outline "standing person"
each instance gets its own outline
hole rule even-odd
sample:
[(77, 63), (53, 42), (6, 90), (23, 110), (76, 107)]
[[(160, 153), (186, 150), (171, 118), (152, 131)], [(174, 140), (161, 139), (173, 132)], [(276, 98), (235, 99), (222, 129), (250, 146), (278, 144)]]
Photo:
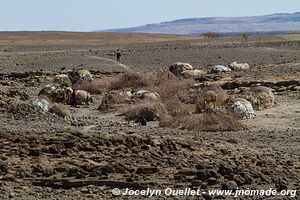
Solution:
[(121, 53), (119, 49), (118, 48), (116, 55), (118, 64), (119, 62), (120, 64)]

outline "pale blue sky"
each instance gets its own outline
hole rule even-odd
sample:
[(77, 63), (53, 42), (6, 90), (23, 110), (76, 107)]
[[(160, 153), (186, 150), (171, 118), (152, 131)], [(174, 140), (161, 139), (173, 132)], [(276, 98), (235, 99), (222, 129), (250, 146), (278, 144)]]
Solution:
[(205, 17), (236, 16), (246, 16), (270, 14), (277, 12), (291, 13), (300, 11), (300, 0), (0, 0), (0, 31), (29, 30), (55, 30), (78, 31), (90, 31), (107, 29), (128, 27), (173, 20), (184, 18)]

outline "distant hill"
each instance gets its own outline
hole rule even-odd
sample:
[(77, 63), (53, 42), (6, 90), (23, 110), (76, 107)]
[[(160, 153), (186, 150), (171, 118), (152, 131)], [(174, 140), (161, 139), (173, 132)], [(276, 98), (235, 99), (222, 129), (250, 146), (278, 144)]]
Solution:
[(230, 34), (243, 32), (262, 33), (268, 33), (289, 32), (300, 31), (300, 12), (291, 14), (285, 13), (277, 13), (269, 15), (258, 16), (244, 17), (221, 17), (199, 18), (180, 19), (178, 20), (154, 24), (150, 24), (136, 27), (115, 29), (107, 30), (105, 31), (118, 32), (158, 33), (161, 34), (177, 34), (190, 35), (199, 34), (207, 32), (218, 32), (222, 34)]

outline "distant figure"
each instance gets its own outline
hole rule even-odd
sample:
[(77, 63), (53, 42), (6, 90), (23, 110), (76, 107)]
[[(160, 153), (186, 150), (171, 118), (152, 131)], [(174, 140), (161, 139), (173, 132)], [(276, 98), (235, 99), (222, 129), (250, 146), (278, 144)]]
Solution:
[(121, 53), (119, 49), (118, 48), (116, 55), (118, 64), (119, 62), (120, 64)]

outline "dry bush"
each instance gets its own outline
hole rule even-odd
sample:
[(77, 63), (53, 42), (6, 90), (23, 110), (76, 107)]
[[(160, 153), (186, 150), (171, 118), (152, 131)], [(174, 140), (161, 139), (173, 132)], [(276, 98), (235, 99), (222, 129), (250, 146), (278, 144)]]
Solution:
[(155, 83), (159, 81), (157, 80), (158, 78), (158, 74), (155, 72), (150, 72), (148, 73), (147, 71), (147, 77), (150, 82), (154, 84), (157, 84)]
[(181, 100), (179, 101), (185, 104), (195, 104), (196, 99), (197, 101), (197, 95), (198, 97), (199, 93), (197, 90), (193, 89), (186, 89), (188, 90), (183, 90), (179, 91), (178, 95), (177, 95), (179, 100)]
[(217, 38), (221, 35), (219, 33), (215, 32), (205, 32), (207, 33), (203, 33), (202, 36), (205, 36), (209, 38)]
[(123, 95), (123, 96), (119, 94), (114, 91), (110, 91), (110, 92), (104, 94), (101, 100), (101, 102), (98, 108), (98, 110), (103, 111), (109, 111), (107, 110), (115, 108), (115, 104), (129, 103), (130, 101), (127, 97)]
[(160, 103), (148, 102), (144, 103), (143, 103), (131, 106), (125, 111), (126, 120), (130, 121), (135, 120), (141, 118), (145, 119), (147, 121), (153, 121), (160, 118), (162, 116), (166, 114), (166, 111), (164, 105)]
[(131, 88), (145, 87), (150, 85), (150, 82), (148, 78), (144, 75), (139, 72), (135, 71), (128, 71), (123, 74), (117, 77), (110, 83), (110, 89), (115, 90), (133, 87)]
[(155, 90), (152, 90), (158, 92), (163, 102), (164, 101), (170, 99), (172, 99), (180, 93), (182, 93), (186, 91), (188, 94), (188, 91), (191, 87), (193, 82), (191, 80), (185, 79), (178, 79), (176, 80), (172, 80), (164, 82), (157, 86)]
[(175, 80), (171, 80), (163, 82), (162, 82), (152, 90), (157, 91), (163, 104), (164, 104), (166, 109), (168, 113), (168, 115), (175, 116), (182, 116), (187, 114), (193, 111), (193, 109), (190, 109), (191, 105), (182, 103), (186, 99), (182, 97), (186, 97), (189, 98), (191, 94), (189, 94), (189, 89), (190, 89), (192, 85), (192, 81), (191, 80), (183, 79), (177, 79)]
[(176, 117), (184, 116), (189, 114), (194, 111), (192, 110), (194, 109), (191, 105), (182, 103), (178, 98), (174, 97), (175, 98), (165, 100), (164, 104), (169, 116)]
[(73, 116), (72, 114), (66, 105), (55, 103), (50, 106), (49, 111), (51, 113), (53, 113), (59, 116), (71, 121), (73, 120)]
[(174, 128), (177, 126), (174, 126), (174, 123), (175, 119), (174, 121), (175, 118), (171, 116), (166, 114), (167, 115), (162, 115), (159, 119), (159, 126), (162, 127), (170, 127)]
[(161, 82), (154, 90), (158, 92), (163, 103), (169, 115), (173, 117), (178, 116), (183, 116), (193, 112), (194, 108), (194, 106), (188, 103), (192, 102), (194, 101), (189, 99), (194, 98), (192, 93), (191, 95), (189, 91), (193, 84), (192, 80), (176, 78), (171, 80)]
[(254, 109), (257, 110), (262, 110), (275, 106), (276, 101), (273, 93), (270, 88), (263, 86), (253, 86), (255, 87), (250, 87), (250, 90), (243, 93), (247, 95), (247, 98), (251, 103), (252, 104)]
[(241, 33), (240, 35), (245, 41), (246, 42), (247, 42), (249, 37), (249, 33), (243, 32), (245, 33)]
[(159, 69), (157, 75), (156, 73), (156, 77), (153, 76), (148, 78), (151, 78), (151, 80), (155, 80), (155, 85), (159, 85), (166, 82), (174, 80), (178, 80), (179, 78), (175, 76), (172, 72), (167, 69)]
[(160, 125), (162, 126), (175, 128), (177, 127), (183, 129), (191, 130), (206, 131), (236, 131), (245, 129), (245, 126), (241, 124), (238, 120), (229, 114), (225, 113), (202, 113), (204, 114), (199, 114), (187, 115), (180, 117), (173, 117), (168, 116), (164, 118), (160, 121)]
[(202, 110), (204, 110), (204, 103), (207, 98), (206, 93), (208, 91), (214, 91), (217, 95), (216, 105), (215, 106), (220, 109), (225, 109), (227, 108), (227, 104), (228, 96), (226, 92), (220, 87), (216, 85), (211, 85), (201, 88), (198, 92), (195, 102), (196, 109), (196, 113), (201, 113)]
[[(161, 92), (166, 92), (165, 96), (163, 96), (164, 100), (163, 102), (168, 113), (163, 115), (159, 118), (160, 122), (160, 126), (165, 127), (170, 127), (175, 128), (177, 127), (190, 130), (213, 131), (235, 131), (239, 130), (244, 129), (244, 126), (235, 118), (231, 115), (225, 111), (226, 112), (213, 113), (215, 112), (207, 112), (200, 114), (191, 114), (195, 111), (194, 104), (187, 104), (183, 103), (181, 99), (177, 98), (182, 91), (188, 91), (186, 84), (178, 83), (171, 83), (171, 86), (167, 87), (165, 89), (157, 90)], [(212, 91), (216, 92), (217, 96), (216, 107), (220, 109), (225, 108), (224, 110), (226, 110), (226, 101), (228, 97), (225, 91), (223, 91), (220, 87), (216, 86), (207, 86), (202, 88), (198, 92), (197, 98), (195, 101), (195, 105), (199, 107), (203, 108), (204, 102), (207, 97), (205, 96), (207, 91)], [(195, 98), (188, 92), (184, 94), (192, 97), (190, 98)]]
[(109, 90), (112, 82), (113, 82), (113, 78), (107, 77), (106, 77), (99, 79), (95, 79), (91, 81), (78, 81), (75, 83), (73, 88), (76, 90), (83, 90), (88, 92), (92, 94), (101, 94)]

